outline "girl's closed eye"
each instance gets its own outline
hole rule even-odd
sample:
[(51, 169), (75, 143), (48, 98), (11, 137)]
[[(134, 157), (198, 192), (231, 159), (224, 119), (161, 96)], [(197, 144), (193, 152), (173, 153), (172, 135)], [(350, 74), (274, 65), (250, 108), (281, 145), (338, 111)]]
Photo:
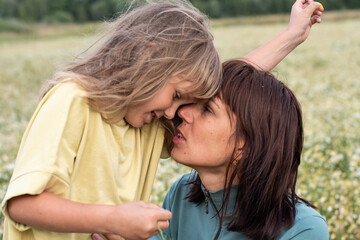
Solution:
[(181, 98), (181, 96), (180, 92), (176, 91), (175, 90), (173, 97), (174, 100), (177, 100)]

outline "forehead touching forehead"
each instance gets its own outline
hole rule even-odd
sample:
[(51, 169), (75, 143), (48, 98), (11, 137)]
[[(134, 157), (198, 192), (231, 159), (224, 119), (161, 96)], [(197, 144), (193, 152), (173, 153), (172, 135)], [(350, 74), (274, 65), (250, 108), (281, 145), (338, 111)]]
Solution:
[(199, 102), (203, 103), (208, 101), (212, 99), (220, 93), (220, 87), (216, 82), (215, 80), (213, 84), (211, 84), (212, 81), (205, 82), (202, 80), (197, 79), (189, 74), (183, 75), (185, 74), (180, 74), (182, 75), (178, 75), (171, 78), (170, 82), (174, 84), (179, 87), (178, 91), (180, 91), (183, 97), (193, 98), (195, 102)]

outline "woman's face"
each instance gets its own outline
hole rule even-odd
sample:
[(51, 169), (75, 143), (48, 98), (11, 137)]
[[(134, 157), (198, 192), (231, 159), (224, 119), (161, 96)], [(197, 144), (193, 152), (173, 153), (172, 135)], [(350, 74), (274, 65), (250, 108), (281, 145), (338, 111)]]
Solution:
[(191, 167), (198, 171), (204, 168), (208, 170), (220, 171), (224, 172), (232, 156), (234, 148), (234, 137), (235, 127), (233, 126), (235, 122), (235, 115), (230, 115), (233, 121), (230, 121), (226, 106), (221, 99), (216, 98), (204, 104), (199, 103), (186, 106), (183, 107), (178, 110), (178, 114), (183, 121), (181, 125), (178, 128), (178, 135), (173, 138), (173, 141), (175, 145), (170, 155), (178, 162)]
[(143, 103), (131, 107), (130, 106), (125, 115), (125, 119), (128, 123), (134, 127), (142, 127), (146, 123), (151, 123), (152, 120), (156, 118), (157, 119), (163, 116), (169, 119), (173, 118), (178, 108), (182, 105), (192, 103), (195, 101), (191, 94), (188, 94), (187, 91), (192, 85), (191, 81), (181, 80), (175, 77), (174, 78), (169, 80), (169, 81), (154, 97), (147, 101)]

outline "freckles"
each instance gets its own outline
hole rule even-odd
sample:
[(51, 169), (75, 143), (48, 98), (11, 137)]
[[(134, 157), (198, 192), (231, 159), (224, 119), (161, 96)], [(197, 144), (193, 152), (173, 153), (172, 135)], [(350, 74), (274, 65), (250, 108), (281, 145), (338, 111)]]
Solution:
[(208, 135), (212, 136), (216, 134), (217, 133), (213, 133), (215, 132), (215, 128), (219, 127), (217, 125), (217, 124), (211, 121), (207, 121), (207, 126), (214, 126), (210, 128), (209, 131), (206, 132), (206, 135)]
[(184, 151), (183, 154), (183, 161), (185, 162), (189, 162), (191, 159), (189, 156), (188, 152), (186, 151)]

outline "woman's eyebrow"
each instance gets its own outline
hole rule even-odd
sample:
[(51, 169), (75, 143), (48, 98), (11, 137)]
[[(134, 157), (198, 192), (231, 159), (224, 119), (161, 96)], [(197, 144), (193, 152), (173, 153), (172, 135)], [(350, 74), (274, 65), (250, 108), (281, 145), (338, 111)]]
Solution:
[(214, 104), (219, 110), (221, 109), (217, 102), (216, 103), (215, 99), (211, 99), (209, 102), (210, 104), (210, 102)]

